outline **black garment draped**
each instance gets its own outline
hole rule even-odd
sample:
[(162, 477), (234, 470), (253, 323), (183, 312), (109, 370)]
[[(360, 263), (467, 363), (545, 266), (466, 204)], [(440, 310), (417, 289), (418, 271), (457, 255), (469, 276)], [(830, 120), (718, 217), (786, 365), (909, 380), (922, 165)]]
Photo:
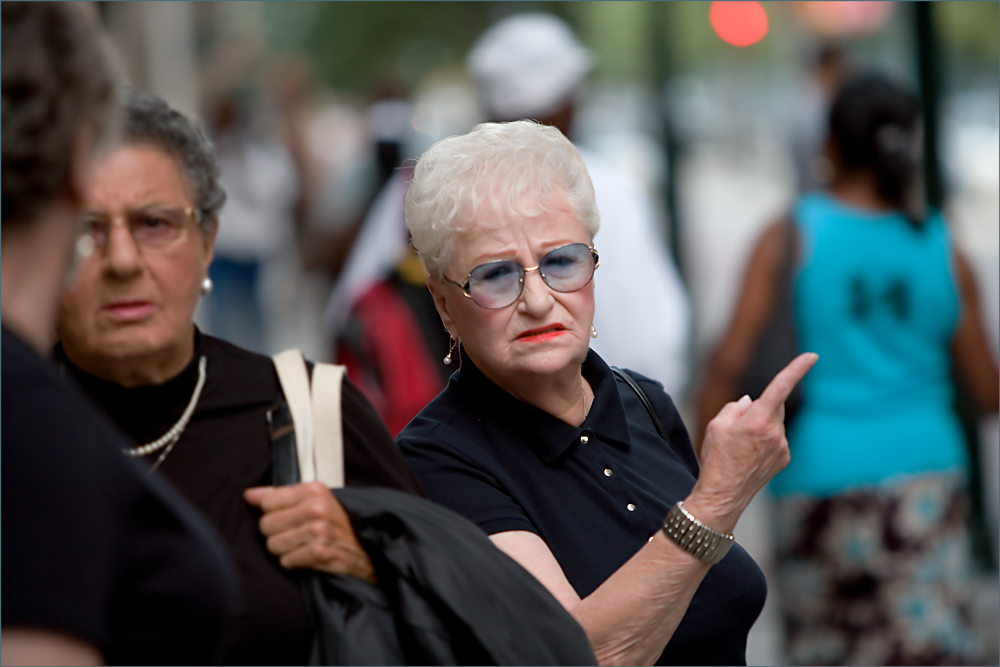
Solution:
[[(278, 560), (267, 552), (266, 543), (258, 528), (260, 512), (246, 503), (242, 494), (246, 488), (271, 484), (271, 455), (266, 416), (280, 394), (280, 385), (271, 359), (242, 349), (196, 331), (195, 354), (190, 364), (177, 376), (163, 384), (128, 389), (81, 372), (70, 364), (60, 349), (55, 352), (83, 388), (139, 446), (162, 436), (181, 416), (191, 397), (198, 378), (198, 359), (207, 356), (207, 380), (193, 417), (176, 446), (158, 469), (217, 527), (229, 546), (240, 575), (242, 600), (237, 618), (235, 638), (224, 660), (230, 664), (305, 664), (309, 657), (311, 631), (305, 603), (295, 574), (282, 568)], [(381, 486), (424, 495), (373, 407), (345, 377), (342, 396), (346, 485), (351, 486)], [(143, 458), (149, 466), (157, 459), (158, 453)]]

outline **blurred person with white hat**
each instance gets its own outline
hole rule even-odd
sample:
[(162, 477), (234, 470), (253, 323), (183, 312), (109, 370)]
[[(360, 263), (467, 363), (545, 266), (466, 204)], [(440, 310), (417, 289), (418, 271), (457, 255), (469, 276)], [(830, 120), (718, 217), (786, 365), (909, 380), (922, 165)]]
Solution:
[[(590, 345), (613, 364), (633, 369), (661, 381), (667, 393), (678, 397), (684, 390), (689, 374), (687, 355), (691, 319), (689, 301), (678, 272), (662, 239), (656, 206), (638, 184), (631, 183), (614, 166), (578, 145), (594, 186), (603, 225), (600, 241), (602, 272), (596, 283), (597, 300), (601, 305), (594, 317), (594, 325), (600, 336)], [(580, 88), (595, 63), (594, 57), (560, 18), (542, 13), (523, 13), (501, 20), (483, 33), (467, 57), (467, 65), (478, 84), (481, 103), (490, 120), (501, 121), (531, 118), (556, 127), (569, 137)], [(633, 267), (638, 265), (645, 267), (640, 290)]]

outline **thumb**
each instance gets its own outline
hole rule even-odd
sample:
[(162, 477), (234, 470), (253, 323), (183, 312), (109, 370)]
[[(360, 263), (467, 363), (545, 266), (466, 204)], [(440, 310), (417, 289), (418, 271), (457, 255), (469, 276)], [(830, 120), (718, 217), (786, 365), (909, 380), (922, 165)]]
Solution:
[(745, 395), (737, 401), (728, 403), (719, 411), (718, 416), (724, 420), (729, 421), (737, 421), (748, 411), (753, 404), (753, 402), (749, 395)]
[(249, 504), (256, 507), (260, 507), (264, 498), (273, 488), (273, 486), (250, 487), (244, 491), (244, 499)]

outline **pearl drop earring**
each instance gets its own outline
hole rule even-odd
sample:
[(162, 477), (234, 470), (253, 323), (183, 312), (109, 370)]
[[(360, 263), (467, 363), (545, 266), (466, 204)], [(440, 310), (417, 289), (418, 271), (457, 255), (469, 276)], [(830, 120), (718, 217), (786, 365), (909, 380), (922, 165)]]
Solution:
[(447, 354), (443, 359), (443, 363), (446, 365), (450, 365), (453, 360), (453, 352), (457, 345), (457, 342), (454, 337), (450, 336), (449, 350)]

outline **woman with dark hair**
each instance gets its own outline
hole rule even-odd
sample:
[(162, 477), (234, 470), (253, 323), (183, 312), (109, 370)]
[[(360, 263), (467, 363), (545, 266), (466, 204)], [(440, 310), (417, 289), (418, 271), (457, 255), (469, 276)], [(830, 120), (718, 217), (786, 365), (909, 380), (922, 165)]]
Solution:
[[(375, 581), (374, 571), (344, 512), (328, 489), (318, 483), (248, 490), (271, 485), (271, 445), (266, 414), (282, 394), (272, 360), (200, 333), (192, 320), (197, 301), (213, 287), (207, 275), (220, 212), (225, 200), (213, 147), (197, 125), (156, 96), (125, 87), (122, 102), (122, 143), (98, 161), (89, 186), (83, 220), (96, 249), (80, 267), (78, 282), (62, 294), (57, 324), (60, 340), (55, 353), (65, 370), (132, 440), (124, 454), (167, 477), (220, 531), (239, 570), (241, 595), (235, 631), (223, 659), (230, 664), (306, 664), (313, 633), (299, 581), (290, 570), (303, 567)], [(346, 483), (388, 487), (420, 494), (419, 487), (374, 410), (349, 381), (344, 382), (342, 399)]]
[[(967, 462), (962, 433), (953, 409), (952, 366), (985, 411), (998, 410), (998, 373), (984, 338), (975, 286), (968, 265), (952, 245), (943, 217), (935, 210), (921, 210), (917, 189), (920, 140), (918, 99), (882, 77), (869, 75), (850, 81), (839, 92), (831, 109), (826, 153), (835, 170), (826, 192), (802, 196), (793, 209), (795, 237), (792, 306), (800, 346), (818, 352), (824, 360), (802, 383), (802, 404), (787, 433), (793, 461), (769, 485), (776, 500), (778, 565), (790, 662), (799, 664), (976, 664), (968, 595), (969, 567), (966, 486)], [(775, 305), (786, 227), (779, 222), (767, 230), (752, 255), (733, 320), (712, 359), (698, 402), (702, 418), (733, 394)]]
[(81, 3), (3, 2), (2, 7), (2, 257), (2, 453), (3, 625), (0, 637), (3, 664), (210, 664), (219, 660), (229, 613), (234, 605), (235, 580), (221, 540), (196, 510), (162, 479), (150, 476), (120, 454), (128, 440), (76, 387), (42, 356), (50, 353), (59, 291), (76, 276), (67, 266), (76, 243), (78, 261), (88, 245), (80, 239), (79, 219), (94, 161), (116, 131), (115, 85), (98, 31)]

